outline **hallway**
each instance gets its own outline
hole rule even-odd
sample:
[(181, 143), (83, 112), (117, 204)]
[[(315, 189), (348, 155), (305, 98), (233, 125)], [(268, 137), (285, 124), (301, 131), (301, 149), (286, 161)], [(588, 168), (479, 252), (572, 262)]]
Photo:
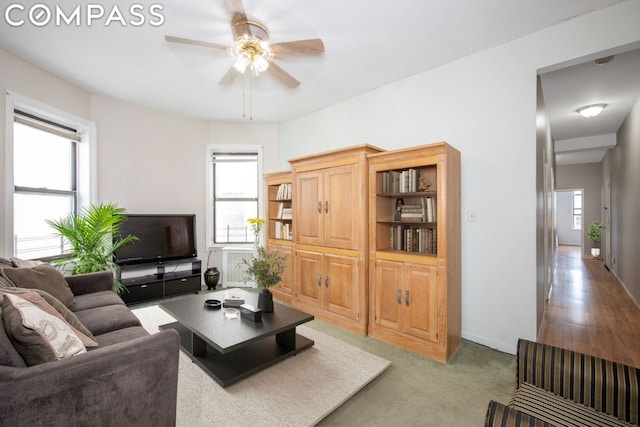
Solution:
[(606, 269), (602, 261), (580, 257), (580, 247), (568, 246), (559, 246), (557, 268), (542, 324), (537, 341), (587, 353), (633, 366), (640, 367), (640, 310), (634, 303), (626, 291), (611, 272)]

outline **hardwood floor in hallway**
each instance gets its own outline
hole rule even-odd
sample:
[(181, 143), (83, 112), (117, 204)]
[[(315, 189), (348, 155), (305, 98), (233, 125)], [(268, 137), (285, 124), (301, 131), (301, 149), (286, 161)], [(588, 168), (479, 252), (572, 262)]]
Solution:
[(602, 261), (581, 257), (580, 248), (571, 246), (559, 246), (557, 268), (542, 324), (537, 341), (590, 354), (634, 366), (640, 367), (640, 310), (613, 274), (606, 269)]

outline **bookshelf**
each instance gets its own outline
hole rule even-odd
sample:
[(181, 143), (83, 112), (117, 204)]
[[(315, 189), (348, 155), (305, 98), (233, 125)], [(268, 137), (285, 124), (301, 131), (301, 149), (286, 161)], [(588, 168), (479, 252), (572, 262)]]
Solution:
[(292, 241), (293, 237), (293, 224), (292, 201), (291, 190), (292, 192), (292, 182), (276, 182), (266, 185), (268, 198), (266, 211), (268, 224), (267, 229), (267, 239), (284, 240)]
[(293, 280), (293, 229), (294, 225), (292, 199), (292, 171), (287, 171), (268, 173), (263, 176), (266, 199), (265, 214), (265, 246), (268, 251), (277, 251), (282, 255), (287, 255), (285, 268), (282, 281), (276, 286), (270, 289), (276, 299), (286, 302), (291, 303)]
[(443, 142), (369, 155), (369, 334), (374, 337), (445, 363), (461, 341), (460, 240), (460, 153), (448, 144)]
[[(376, 193), (377, 212), (376, 227), (379, 238), (378, 250), (401, 251), (437, 256), (437, 166), (432, 165), (419, 168), (412, 168), (379, 172), (376, 177), (376, 188), (380, 191)], [(384, 240), (389, 241), (385, 246)]]

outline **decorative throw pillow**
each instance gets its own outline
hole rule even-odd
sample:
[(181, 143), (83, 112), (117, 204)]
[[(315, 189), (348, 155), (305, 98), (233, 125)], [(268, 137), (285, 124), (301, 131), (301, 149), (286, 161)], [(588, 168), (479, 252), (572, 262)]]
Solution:
[(28, 268), (10, 268), (2, 269), (2, 274), (18, 287), (34, 289), (40, 289), (46, 291), (68, 307), (73, 303), (73, 295), (63, 275), (55, 268), (46, 264)]
[(97, 347), (98, 345), (93, 334), (83, 325), (73, 312), (72, 312), (54, 297), (44, 291), (37, 289), (30, 289), (14, 287), (6, 289), (0, 289), (0, 296), (7, 293), (11, 293), (29, 301), (48, 313), (55, 315), (66, 322), (69, 326), (73, 328), (76, 333), (86, 347)]
[(2, 274), (0, 274), (0, 289), (2, 288), (6, 288), (10, 287), (12, 288), (16, 286), (9, 280), (2, 276)]
[(30, 302), (16, 295), (5, 294), (1, 303), (2, 311), (2, 318), (6, 332), (12, 342), (25, 361), (27, 365), (31, 366), (70, 357), (79, 354), (86, 353), (86, 349), (82, 342), (70, 327), (63, 321), (57, 317), (46, 312)]
[(20, 268), (29, 268), (46, 264), (42, 261), (36, 260), (23, 260), (15, 257), (11, 257), (10, 259), (13, 265), (13, 267)]

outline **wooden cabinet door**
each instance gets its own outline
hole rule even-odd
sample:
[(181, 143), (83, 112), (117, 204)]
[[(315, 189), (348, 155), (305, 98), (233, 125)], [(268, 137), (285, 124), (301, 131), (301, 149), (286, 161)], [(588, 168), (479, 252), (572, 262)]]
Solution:
[(324, 223), (324, 245), (332, 247), (348, 249), (358, 249), (358, 221), (365, 220), (359, 216), (359, 210), (358, 165), (348, 165), (326, 169), (324, 179), (324, 199), (323, 203)]
[(319, 306), (322, 302), (323, 289), (324, 285), (323, 266), (323, 253), (300, 250), (298, 250), (294, 259), (295, 269), (294, 277), (296, 278), (295, 287), (295, 297), (302, 302), (311, 303)]
[(402, 275), (403, 263), (393, 261), (381, 260), (376, 260), (375, 271), (374, 302), (375, 300), (374, 313), (374, 323), (384, 327), (399, 331), (401, 327), (403, 290)]
[(346, 256), (330, 255), (324, 254), (324, 307), (329, 311), (350, 318), (357, 320), (359, 316), (358, 309), (358, 296), (359, 264), (357, 258)]
[(436, 342), (438, 341), (438, 290), (437, 267), (433, 266), (416, 264), (408, 264), (404, 269), (404, 288), (402, 298), (402, 303), (404, 307), (403, 322), (403, 330), (407, 333), (425, 339)]
[(294, 230), (297, 243), (319, 245), (322, 243), (322, 237), (324, 229), (324, 200), (322, 190), (322, 171), (315, 171), (301, 172), (296, 175), (296, 189), (295, 202), (296, 222)]
[(277, 250), (281, 256), (287, 256), (287, 259), (285, 261), (285, 268), (283, 272), (281, 282), (277, 285), (279, 289), (291, 295), (292, 291), (293, 279), (294, 263), (293, 256), (293, 252), (291, 248), (287, 246), (273, 245), (268, 245), (267, 248), (270, 251)]

